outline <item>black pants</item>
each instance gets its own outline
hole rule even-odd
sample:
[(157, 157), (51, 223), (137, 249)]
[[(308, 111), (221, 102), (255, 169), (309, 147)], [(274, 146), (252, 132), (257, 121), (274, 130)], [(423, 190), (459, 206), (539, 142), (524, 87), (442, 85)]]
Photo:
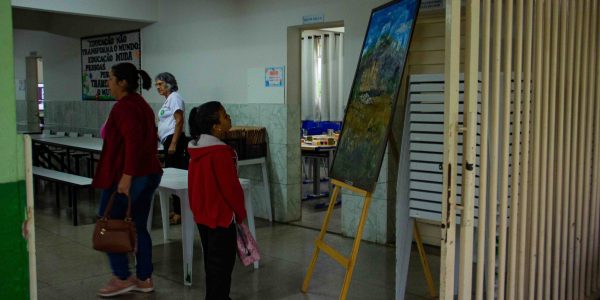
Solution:
[(204, 225), (198, 224), (204, 256), (204, 261), (206, 281), (206, 300), (230, 300), (229, 296), (231, 284), (231, 276), (235, 262), (236, 254), (236, 231), (235, 224), (233, 223), (227, 228), (219, 227), (212, 229)]
[[(186, 153), (187, 144), (188, 140), (184, 134), (181, 134), (177, 142), (176, 149), (175, 153), (171, 154), (168, 153), (168, 149), (172, 141), (173, 135), (168, 135), (163, 144), (165, 160), (165, 167), (168, 168), (188, 169), (189, 160)], [(173, 212), (181, 215), (181, 206), (179, 197), (175, 195), (172, 195)]]

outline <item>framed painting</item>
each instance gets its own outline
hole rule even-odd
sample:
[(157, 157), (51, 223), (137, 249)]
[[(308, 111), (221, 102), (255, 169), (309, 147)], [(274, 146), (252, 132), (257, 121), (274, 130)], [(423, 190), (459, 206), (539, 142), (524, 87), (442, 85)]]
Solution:
[(343, 126), (331, 170), (330, 177), (350, 185), (369, 192), (373, 192), (375, 188), (382, 162), (391, 126), (415, 22), (421, 0), (398, 0), (387, 3), (372, 10), (370, 18), (354, 78), (343, 122)]

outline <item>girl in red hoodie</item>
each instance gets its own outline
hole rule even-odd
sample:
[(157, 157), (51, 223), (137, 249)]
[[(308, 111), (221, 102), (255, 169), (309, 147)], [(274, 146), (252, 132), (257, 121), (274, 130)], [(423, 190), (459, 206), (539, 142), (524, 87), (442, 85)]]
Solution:
[(234, 150), (222, 141), (226, 132), (231, 128), (231, 119), (220, 102), (212, 101), (203, 104), (191, 110), (189, 117), (190, 134), (192, 138), (188, 145), (190, 160), (188, 174), (188, 187), (190, 207), (192, 211), (200, 233), (203, 250), (206, 279), (206, 300), (222, 300), (229, 299), (231, 276), (235, 262), (236, 250), (236, 231), (235, 222), (241, 223), (246, 216), (243, 191), (238, 179), (237, 168), (237, 156)]

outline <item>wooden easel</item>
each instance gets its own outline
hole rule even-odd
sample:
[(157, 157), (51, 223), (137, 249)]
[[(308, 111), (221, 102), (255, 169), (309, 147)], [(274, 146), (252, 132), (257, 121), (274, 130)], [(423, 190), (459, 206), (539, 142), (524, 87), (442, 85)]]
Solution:
[[(334, 188), (324, 220), (319, 235), (315, 242), (315, 247), (311, 261), (301, 289), (303, 293), (307, 292), (318, 256), (321, 250), (327, 254), (346, 269), (346, 273), (344, 279), (341, 293), (339, 299), (345, 300), (346, 298), (357, 256), (368, 211), (372, 198), (372, 194), (363, 190), (334, 179), (330, 179)], [(360, 220), (351, 252), (350, 257), (346, 257), (323, 241), (326, 233), (336, 200), (342, 187), (365, 197)], [(436, 292), (428, 262), (416, 222), (414, 222), (413, 233), (417, 244), (430, 294), (431, 298), (435, 298)]]
[[(339, 299), (346, 299), (347, 294), (360, 244), (369, 206), (372, 199), (372, 194), (363, 190), (334, 179), (330, 179), (334, 188), (325, 217), (323, 223), (321, 230), (315, 242), (315, 247), (311, 261), (302, 286), (302, 292), (306, 293), (314, 270), (319, 253), (322, 250), (346, 269), (346, 273), (344, 279), (341, 293)], [(346, 257), (339, 252), (328, 245), (323, 240), (326, 233), (336, 200), (342, 187), (365, 197), (363, 208), (356, 235), (351, 252), (350, 257)]]
[(416, 219), (413, 224), (413, 236), (415, 240), (418, 250), (425, 277), (430, 295), (431, 298), (434, 299), (437, 297), (437, 293), (430, 268), (429, 263), (422, 240)]

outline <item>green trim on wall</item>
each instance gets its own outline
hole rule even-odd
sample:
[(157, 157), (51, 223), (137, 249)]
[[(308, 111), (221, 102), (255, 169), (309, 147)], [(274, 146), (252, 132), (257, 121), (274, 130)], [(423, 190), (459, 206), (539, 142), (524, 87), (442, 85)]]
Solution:
[(0, 112), (0, 145), (0, 153), (3, 158), (0, 162), (0, 183), (20, 181), (24, 179), (23, 156), (22, 138), (17, 135), (16, 118), (15, 84), (14, 73), (13, 38), (12, 17), (11, 0), (0, 0), (0, 66), (3, 66), (0, 70)]
[(13, 45), (12, 11), (10, 0), (0, 0), (0, 67), (0, 124), (0, 154), (3, 158), (0, 162), (0, 215), (0, 264), (3, 274), (0, 284), (0, 299), (29, 299), (29, 263), (27, 247), (27, 242), (22, 236), (22, 225), (25, 218), (26, 208), (26, 193), (24, 177), (24, 169), (23, 140), (21, 136), (17, 135)]
[(0, 183), (0, 191), (2, 208), (0, 211), (0, 264), (3, 273), (2, 280), (0, 280), (0, 299), (29, 299), (29, 279), (27, 242), (22, 235), (22, 224), (25, 219), (26, 211), (26, 193), (25, 180), (11, 183)]

